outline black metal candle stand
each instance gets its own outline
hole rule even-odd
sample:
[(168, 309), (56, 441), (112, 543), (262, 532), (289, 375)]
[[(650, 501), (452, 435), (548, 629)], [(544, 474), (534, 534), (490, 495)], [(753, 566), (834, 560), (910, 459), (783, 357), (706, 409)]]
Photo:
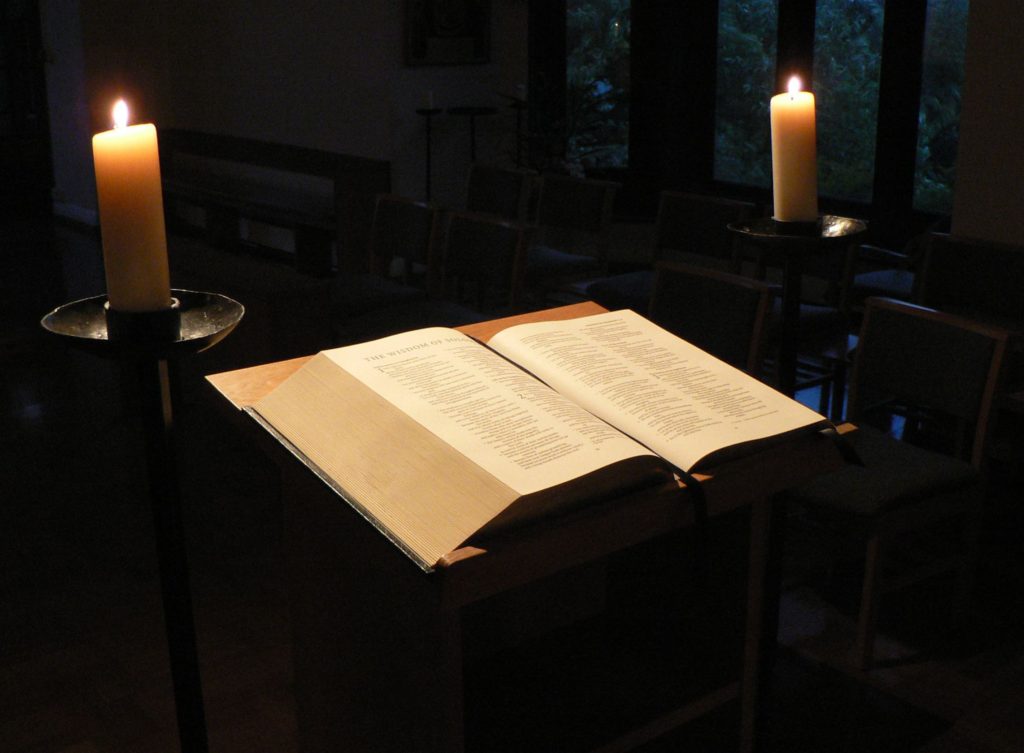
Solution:
[(440, 108), (429, 107), (416, 109), (416, 113), (425, 119), (426, 148), (425, 171), (425, 197), (428, 202), (431, 200), (432, 158), (432, 121), (433, 117), (443, 112)]
[(71, 302), (51, 311), (40, 321), (43, 328), (78, 349), (121, 362), (136, 375), (125, 388), (134, 387), (143, 429), (163, 607), (181, 749), (186, 753), (206, 753), (208, 746), (181, 507), (174, 430), (172, 395), (177, 391), (174, 362), (214, 346), (231, 332), (244, 315), (244, 306), (221, 294), (172, 289), (173, 303), (167, 310), (152, 312), (127, 312), (111, 310), (104, 295)]
[(758, 247), (776, 257), (780, 254), (783, 262), (783, 278), (781, 312), (782, 325), (779, 346), (779, 389), (791, 397), (795, 395), (798, 349), (802, 277), (805, 257), (816, 253), (825, 254), (835, 247), (857, 242), (865, 235), (867, 228), (865, 220), (826, 214), (814, 221), (802, 222), (781, 222), (771, 217), (762, 217), (730, 223), (727, 228), (744, 242)]

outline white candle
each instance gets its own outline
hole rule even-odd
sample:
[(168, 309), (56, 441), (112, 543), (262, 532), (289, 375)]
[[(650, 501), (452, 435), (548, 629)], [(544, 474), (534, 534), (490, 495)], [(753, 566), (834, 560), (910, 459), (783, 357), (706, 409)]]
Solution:
[(127, 125), (127, 107), (122, 100), (114, 106), (114, 129), (94, 135), (92, 142), (108, 300), (112, 309), (129, 312), (153, 311), (170, 308), (171, 301), (157, 135), (153, 124)]
[(818, 217), (817, 192), (815, 101), (813, 93), (800, 90), (800, 79), (794, 76), (789, 83), (789, 91), (772, 97), (770, 105), (774, 214), (775, 219), (782, 222), (805, 222), (816, 221)]

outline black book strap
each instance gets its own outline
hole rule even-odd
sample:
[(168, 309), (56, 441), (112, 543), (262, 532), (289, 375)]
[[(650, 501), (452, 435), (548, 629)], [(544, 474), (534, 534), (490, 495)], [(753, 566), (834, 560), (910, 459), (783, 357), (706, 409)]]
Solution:
[(864, 466), (864, 463), (849, 440), (833, 426), (821, 430), (823, 434), (831, 439), (845, 462), (853, 465)]
[[(693, 474), (673, 465), (673, 471), (685, 484), (687, 494), (682, 498), (694, 508), (694, 535), (693, 568), (698, 587), (709, 597), (710, 575), (709, 515), (705, 490), (702, 484)], [(831, 426), (821, 431), (832, 441), (843, 458), (847, 463), (863, 466), (863, 462), (848, 439)]]
[(699, 587), (704, 591), (709, 584), (710, 572), (708, 533), (708, 509), (705, 491), (700, 481), (690, 473), (678, 467), (673, 466), (673, 470), (686, 485), (686, 502), (692, 505), (694, 514), (694, 540), (693, 565), (696, 579)]

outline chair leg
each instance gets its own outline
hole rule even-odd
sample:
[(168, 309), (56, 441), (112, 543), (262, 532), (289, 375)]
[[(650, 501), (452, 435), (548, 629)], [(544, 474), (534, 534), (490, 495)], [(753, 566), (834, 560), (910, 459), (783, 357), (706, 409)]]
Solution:
[(958, 570), (957, 575), (955, 598), (953, 605), (953, 625), (958, 628), (968, 623), (969, 610), (973, 594), (983, 521), (981, 514), (974, 514), (966, 521), (965, 540), (965, 550), (963, 560)]
[(845, 362), (840, 362), (835, 365), (831, 387), (832, 387), (832, 394), (829, 418), (835, 422), (839, 422), (843, 420), (843, 415), (846, 387), (846, 377), (847, 367)]
[(831, 381), (827, 379), (820, 382), (819, 404), (819, 408), (818, 412), (823, 415), (828, 416), (829, 414)]
[(882, 544), (880, 534), (874, 534), (868, 541), (865, 559), (865, 569), (859, 613), (855, 653), (858, 668), (863, 671), (869, 670), (873, 660), (873, 656), (881, 574)]

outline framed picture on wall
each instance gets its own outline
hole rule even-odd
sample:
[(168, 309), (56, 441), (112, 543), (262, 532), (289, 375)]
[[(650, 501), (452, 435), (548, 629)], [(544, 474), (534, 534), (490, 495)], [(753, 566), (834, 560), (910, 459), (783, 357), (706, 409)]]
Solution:
[(405, 61), (407, 65), (448, 65), (486, 63), (490, 58), (490, 0), (405, 0)]

